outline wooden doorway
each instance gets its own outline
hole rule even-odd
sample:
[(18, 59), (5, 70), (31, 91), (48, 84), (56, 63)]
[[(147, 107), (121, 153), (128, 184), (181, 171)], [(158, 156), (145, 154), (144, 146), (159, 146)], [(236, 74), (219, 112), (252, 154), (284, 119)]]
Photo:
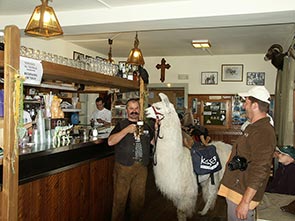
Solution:
[(150, 85), (149, 84), (148, 89), (149, 96), (148, 103), (151, 104), (160, 101), (160, 99), (158, 95), (159, 93), (163, 93), (167, 95), (170, 101), (174, 106), (176, 111), (179, 113), (184, 113), (185, 108), (187, 108), (187, 87), (186, 87), (183, 85), (174, 85), (170, 87), (161, 87)]

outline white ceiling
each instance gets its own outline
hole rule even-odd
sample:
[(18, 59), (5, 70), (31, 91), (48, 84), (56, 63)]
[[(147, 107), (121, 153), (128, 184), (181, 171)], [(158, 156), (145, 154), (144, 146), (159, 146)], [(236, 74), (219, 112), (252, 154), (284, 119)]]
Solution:
[[(108, 38), (113, 39), (113, 57), (127, 57), (133, 45), (136, 30), (140, 41), (139, 47), (143, 53), (144, 57), (155, 56), (183, 56), (208, 55), (247, 54), (264, 54), (271, 45), (275, 43), (281, 44), (286, 51), (295, 33), (295, 1), (283, 0), (276, 2), (261, 0), (257, 3), (253, 0), (242, 1), (226, 0), (209, 0), (205, 1), (191, 0), (174, 1), (168, 0), (138, 0), (134, 1), (128, 0), (78, 0), (55, 0), (48, 5), (53, 7), (64, 31), (64, 36), (60, 37), (62, 39), (105, 55), (108, 53)], [(42, 2), (35, 0), (0, 0), (0, 30), (10, 24), (15, 24), (23, 30), (34, 8)], [(194, 49), (191, 44), (192, 39), (207, 39), (211, 42), (212, 48), (207, 50)], [(205, 8), (205, 4), (210, 7)]]

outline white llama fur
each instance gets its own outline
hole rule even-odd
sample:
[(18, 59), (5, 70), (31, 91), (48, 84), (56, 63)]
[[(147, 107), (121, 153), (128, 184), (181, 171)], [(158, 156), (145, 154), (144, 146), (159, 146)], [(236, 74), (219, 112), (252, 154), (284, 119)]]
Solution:
[[(156, 156), (157, 164), (154, 166), (155, 182), (162, 194), (173, 202), (177, 209), (178, 215), (178, 219), (186, 220), (186, 217), (191, 217), (195, 210), (198, 192), (198, 186), (196, 177), (193, 169), (191, 155), (189, 149), (183, 147), (180, 121), (173, 105), (169, 102), (168, 98), (164, 93), (159, 93), (161, 101), (153, 104), (152, 106), (146, 109), (146, 117), (155, 119), (158, 117), (163, 118), (160, 122), (160, 131), (156, 146)], [(201, 182), (203, 197), (206, 204), (200, 214), (205, 215), (209, 210), (214, 208), (217, 195), (218, 187), (224, 171), (224, 166), (229, 156), (231, 149), (231, 145), (219, 141), (211, 143), (215, 145), (221, 161), (223, 169), (214, 174), (215, 185), (211, 185), (211, 180), (208, 174), (199, 177), (199, 181)], [(154, 107), (157, 113), (161, 113), (162, 117), (156, 114), (153, 108)]]

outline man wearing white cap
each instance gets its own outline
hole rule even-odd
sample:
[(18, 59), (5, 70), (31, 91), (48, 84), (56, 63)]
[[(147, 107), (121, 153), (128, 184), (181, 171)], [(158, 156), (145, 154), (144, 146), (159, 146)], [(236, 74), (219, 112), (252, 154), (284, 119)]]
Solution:
[(276, 142), (275, 132), (273, 127), (267, 114), (270, 102), (270, 95), (266, 88), (262, 86), (256, 86), (244, 93), (239, 93), (239, 95), (245, 99), (244, 108), (245, 108), (247, 117), (250, 123), (246, 128), (242, 136), (238, 138), (234, 145), (227, 165), (225, 171), (218, 194), (225, 197), (227, 202), (228, 207), (227, 209), (228, 221), (244, 220), (255, 221), (255, 210), (262, 198), (264, 193), (271, 169), (273, 154), (275, 150)]

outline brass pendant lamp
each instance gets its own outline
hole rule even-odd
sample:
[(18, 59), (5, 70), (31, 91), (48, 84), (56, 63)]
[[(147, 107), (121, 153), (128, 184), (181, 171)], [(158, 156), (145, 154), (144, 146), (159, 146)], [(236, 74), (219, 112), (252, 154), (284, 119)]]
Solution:
[(36, 7), (25, 29), (25, 33), (31, 35), (45, 37), (49, 37), (61, 35), (63, 34), (63, 31), (59, 23), (54, 11), (52, 7), (48, 6), (48, 0), (41, 0), (42, 4)]
[(136, 33), (134, 44), (134, 48), (130, 51), (127, 61), (127, 64), (129, 64), (137, 66), (141, 65), (142, 67), (145, 64), (141, 50), (138, 48), (139, 42), (137, 32)]

